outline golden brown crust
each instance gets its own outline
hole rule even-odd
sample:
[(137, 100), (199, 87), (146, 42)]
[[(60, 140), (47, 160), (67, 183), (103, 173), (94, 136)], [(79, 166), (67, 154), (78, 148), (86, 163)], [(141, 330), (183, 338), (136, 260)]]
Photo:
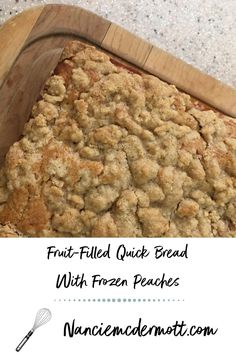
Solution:
[(24, 235), (20, 233), (20, 232), (16, 230), (15, 226), (8, 223), (9, 224), (2, 225), (4, 224), (0, 224), (0, 237), (19, 237)]
[(171, 86), (150, 75), (141, 75), (114, 64), (107, 55), (79, 42), (70, 42), (63, 52), (61, 60), (54, 73), (47, 82), (41, 95), (42, 99), (34, 106), (31, 119), (25, 126), (22, 139), (11, 147), (7, 155), (4, 168), (0, 172), (0, 223), (5, 224), (10, 222), (27, 236), (128, 236), (132, 237), (179, 236), (236, 236), (236, 121), (212, 111)]

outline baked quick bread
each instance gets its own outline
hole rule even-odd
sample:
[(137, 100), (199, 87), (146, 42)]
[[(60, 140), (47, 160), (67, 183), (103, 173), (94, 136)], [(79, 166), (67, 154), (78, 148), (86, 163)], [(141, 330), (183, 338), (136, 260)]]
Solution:
[(55, 72), (48, 80), (41, 94), (41, 98), (33, 108), (31, 120), (25, 126), (22, 139), (13, 145), (7, 154), (5, 164), (0, 173), (0, 224), (12, 223), (22, 234), (30, 236), (127, 236), (131, 237), (180, 236), (236, 236), (236, 124), (235, 120), (209, 110), (204, 111), (192, 98), (153, 76), (137, 74), (113, 63), (107, 55), (90, 46), (71, 41), (65, 49)]

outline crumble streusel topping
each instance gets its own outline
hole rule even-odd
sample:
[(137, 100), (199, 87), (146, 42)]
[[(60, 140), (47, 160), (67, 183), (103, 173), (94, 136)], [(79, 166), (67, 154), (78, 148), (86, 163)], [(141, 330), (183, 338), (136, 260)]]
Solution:
[(198, 109), (189, 96), (180, 92), (174, 86), (169, 85), (150, 75), (139, 75), (113, 64), (108, 56), (92, 47), (76, 42), (71, 42), (64, 51), (60, 63), (46, 84), (39, 102), (34, 106), (31, 119), (25, 126), (22, 139), (13, 145), (7, 154), (5, 164), (0, 173), (0, 220), (1, 224), (12, 223), (23, 235), (36, 236), (176, 236), (236, 236), (236, 124), (234, 120), (209, 110), (204, 112)]
[(15, 226), (10, 224), (3, 224), (5, 225), (0, 224), (0, 237), (17, 237), (24, 236), (17, 230), (16, 230)]

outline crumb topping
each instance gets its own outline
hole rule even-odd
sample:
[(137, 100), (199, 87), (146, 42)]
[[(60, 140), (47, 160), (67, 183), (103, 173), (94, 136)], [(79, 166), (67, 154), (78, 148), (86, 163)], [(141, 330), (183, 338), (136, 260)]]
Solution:
[(47, 81), (39, 100), (33, 108), (31, 118), (25, 126), (22, 139), (14, 144), (7, 154), (4, 167), (0, 171), (0, 224), (0, 235), (11, 236), (17, 230), (27, 236), (68, 236), (153, 237), (157, 236), (186, 237), (236, 236), (236, 124), (234, 119), (209, 110), (202, 111), (188, 95), (150, 75), (140, 75), (113, 64), (108, 56), (92, 47), (72, 41), (65, 49), (54, 73)]

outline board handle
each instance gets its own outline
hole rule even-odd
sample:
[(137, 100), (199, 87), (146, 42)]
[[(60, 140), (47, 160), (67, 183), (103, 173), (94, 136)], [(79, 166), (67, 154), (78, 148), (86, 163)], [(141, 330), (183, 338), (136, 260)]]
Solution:
[(16, 351), (19, 352), (29, 339), (32, 335), (34, 332), (33, 330), (30, 330), (27, 335), (23, 338), (19, 345), (17, 346)]

